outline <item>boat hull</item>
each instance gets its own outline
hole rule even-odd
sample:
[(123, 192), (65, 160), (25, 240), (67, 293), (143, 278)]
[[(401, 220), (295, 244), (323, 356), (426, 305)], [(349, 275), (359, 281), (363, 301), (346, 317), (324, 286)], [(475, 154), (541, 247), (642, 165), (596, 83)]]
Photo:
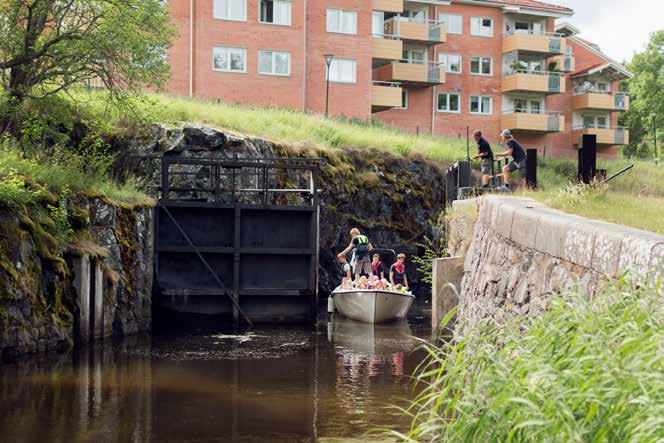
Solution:
[(347, 318), (367, 323), (382, 323), (404, 318), (407, 314), (415, 298), (412, 295), (386, 291), (371, 291), (367, 290), (357, 291), (336, 291), (332, 293), (335, 309), (338, 313)]

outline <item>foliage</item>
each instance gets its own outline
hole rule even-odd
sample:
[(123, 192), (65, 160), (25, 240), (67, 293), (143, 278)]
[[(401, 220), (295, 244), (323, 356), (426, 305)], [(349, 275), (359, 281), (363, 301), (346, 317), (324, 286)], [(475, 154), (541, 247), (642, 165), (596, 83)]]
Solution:
[(433, 283), (432, 274), (432, 270), (433, 260), (439, 258), (447, 256), (447, 225), (444, 210), (434, 220), (429, 222), (432, 237), (425, 235), (423, 243), (418, 243), (417, 246), (423, 250), (423, 253), (413, 256), (412, 259), (417, 270), (423, 274), (422, 281), (430, 285)]
[(24, 179), (18, 175), (16, 169), (10, 167), (6, 170), (4, 175), (0, 176), (0, 205), (11, 208), (17, 208), (32, 203), (36, 200), (38, 193), (27, 186)]
[[(664, 135), (664, 76), (664, 30), (652, 32), (649, 42), (643, 51), (635, 54), (629, 67), (634, 76), (628, 83), (630, 98), (630, 109), (621, 119), (622, 124), (630, 128), (630, 144), (624, 153), (629, 157), (634, 156), (640, 158), (653, 154), (649, 148), (654, 148), (653, 140), (654, 136), (653, 131), (654, 126)], [(642, 142), (647, 139), (647, 144), (644, 148)]]
[(61, 191), (58, 206), (51, 205), (47, 205), (47, 209), (49, 210), (50, 216), (54, 223), (55, 238), (58, 239), (60, 250), (73, 238), (74, 232), (69, 220), (68, 199), (70, 196), (69, 188), (65, 186)]
[(637, 283), (629, 275), (612, 282), (599, 294), (591, 297), (578, 290), (553, 298), (550, 309), (544, 316), (533, 318), (515, 318), (503, 325), (485, 322), (471, 341), (469, 337), (439, 346), (426, 344), (429, 357), (418, 369), (417, 380), (423, 389), (409, 410), (413, 418), (410, 434), (399, 436), (408, 441), (481, 441), (492, 442), (515, 441), (600, 441), (653, 442), (664, 440), (664, 354), (660, 351), (664, 338), (664, 306), (661, 302), (663, 294), (661, 280), (650, 279)]
[(166, 81), (169, 69), (166, 52), (176, 32), (170, 22), (167, 4), (160, 0), (136, 0), (129, 2), (122, 0), (7, 0), (0, 3), (0, 83), (6, 94), (2, 97), (4, 126), (0, 131), (8, 130), (17, 135), (20, 131), (20, 109), (26, 99), (41, 99), (86, 83), (95, 82), (105, 87), (113, 99), (122, 99), (146, 86), (159, 87)]

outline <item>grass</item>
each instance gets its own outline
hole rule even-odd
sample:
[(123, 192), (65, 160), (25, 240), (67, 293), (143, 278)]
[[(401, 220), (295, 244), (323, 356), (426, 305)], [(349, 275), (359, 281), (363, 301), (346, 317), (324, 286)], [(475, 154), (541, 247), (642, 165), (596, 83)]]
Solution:
[(427, 345), (429, 357), (418, 370), (417, 379), (424, 388), (408, 411), (413, 417), (411, 431), (400, 438), (410, 441), (444, 441), (521, 442), (588, 441), (655, 442), (664, 440), (664, 306), (661, 301), (664, 294), (661, 280), (638, 284), (628, 276), (623, 276), (591, 299), (580, 290), (554, 298), (549, 311), (541, 317), (516, 319), (501, 326), (486, 322), (471, 342), (464, 339), (441, 346)]
[(113, 181), (107, 172), (110, 159), (103, 155), (94, 156), (77, 154), (63, 150), (56, 150), (48, 154), (25, 155), (15, 142), (9, 139), (2, 139), (0, 143), (0, 204), (7, 206), (25, 205), (40, 200), (58, 201), (56, 195), (68, 193), (102, 197), (122, 205), (148, 205), (153, 204), (152, 200), (140, 191), (134, 182), (130, 181), (122, 184)]

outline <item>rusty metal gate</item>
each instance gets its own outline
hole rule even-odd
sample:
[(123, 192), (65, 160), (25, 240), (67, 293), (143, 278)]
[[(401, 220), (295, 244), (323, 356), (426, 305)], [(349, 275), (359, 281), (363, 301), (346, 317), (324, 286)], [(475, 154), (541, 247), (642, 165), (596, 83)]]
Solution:
[(171, 158), (166, 156), (162, 159), (161, 180), (161, 196), (155, 216), (155, 300), (158, 306), (177, 311), (201, 314), (227, 314), (237, 322), (300, 322), (314, 319), (316, 311), (318, 263), (319, 209), (318, 187), (319, 161), (315, 159), (243, 159)]

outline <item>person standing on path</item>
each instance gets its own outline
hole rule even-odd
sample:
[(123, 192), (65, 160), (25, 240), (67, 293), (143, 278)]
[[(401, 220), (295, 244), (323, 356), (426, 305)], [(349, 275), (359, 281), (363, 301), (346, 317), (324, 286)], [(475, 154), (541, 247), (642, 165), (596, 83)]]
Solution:
[(482, 183), (483, 187), (487, 187), (489, 183), (489, 179), (490, 175), (493, 175), (493, 167), (494, 155), (490, 145), (486, 139), (484, 139), (480, 130), (475, 130), (473, 135), (478, 147), (477, 155), (472, 160), (481, 159), (481, 163)]
[(521, 179), (525, 179), (526, 165), (526, 154), (524, 148), (513, 138), (509, 129), (504, 129), (501, 134), (501, 137), (507, 148), (506, 152), (496, 154), (495, 157), (505, 157), (512, 156), (513, 160), (507, 165), (503, 167), (503, 173), (504, 183), (501, 188), (505, 189), (509, 189), (510, 174), (518, 170)]
[(362, 272), (363, 272), (370, 277), (373, 276), (371, 265), (370, 253), (373, 249), (373, 247), (366, 235), (362, 235), (358, 228), (353, 228), (350, 232), (352, 239), (348, 247), (338, 255), (340, 259), (353, 249), (355, 253), (356, 262), (354, 266), (355, 279), (358, 281)]

